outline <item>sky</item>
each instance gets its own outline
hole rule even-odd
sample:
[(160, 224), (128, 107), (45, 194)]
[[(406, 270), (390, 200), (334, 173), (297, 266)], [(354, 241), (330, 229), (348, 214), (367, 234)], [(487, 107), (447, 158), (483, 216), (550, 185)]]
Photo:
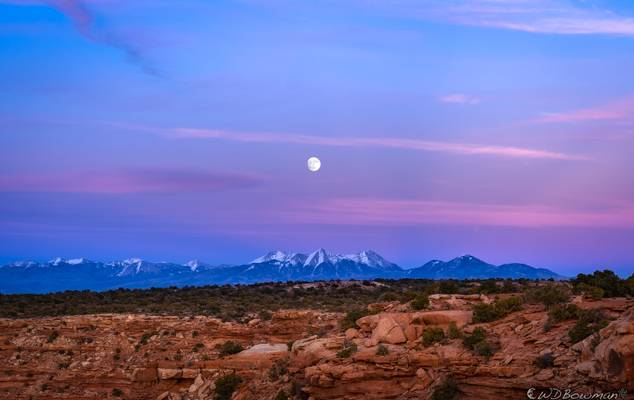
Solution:
[[(196, 259), (211, 263), (244, 263), (273, 249), (306, 252), (322, 247), (334, 253), (354, 253), (369, 248), (407, 269), (434, 259), (446, 260), (468, 253), (492, 263), (523, 262), (567, 275), (607, 268), (629, 276), (634, 267), (634, 3), (615, 0), (238, 0), (234, 1), (0, 0), (0, 261), (82, 257), (105, 261), (130, 257), (179, 262)], [(318, 156), (323, 166), (317, 173), (306, 170), (306, 159)]]

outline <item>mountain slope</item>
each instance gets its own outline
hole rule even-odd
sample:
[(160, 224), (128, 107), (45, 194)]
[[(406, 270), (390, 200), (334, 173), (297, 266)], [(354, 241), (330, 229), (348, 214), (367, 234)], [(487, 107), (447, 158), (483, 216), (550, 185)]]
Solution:
[(68, 290), (107, 290), (119, 288), (137, 288), (221, 284), (245, 284), (269, 281), (299, 281), (389, 278), (466, 279), (511, 278), (545, 279), (562, 277), (546, 269), (534, 268), (524, 264), (507, 264), (495, 266), (469, 255), (456, 258), (448, 262), (433, 260), (418, 268), (404, 270), (369, 249), (356, 254), (331, 254), (322, 248), (308, 254), (273, 251), (246, 264), (231, 266), (214, 266), (196, 261), (181, 264), (165, 262), (154, 263), (136, 258), (106, 263), (97, 262), (81, 258), (68, 260), (58, 258), (45, 263), (30, 261), (15, 262), (0, 267), (0, 293), (43, 293)]
[(517, 279), (521, 278), (536, 279), (562, 279), (563, 277), (549, 270), (541, 268), (535, 268), (525, 264), (515, 263), (496, 266), (485, 262), (471, 255), (465, 255), (446, 262), (435, 260), (429, 262), (420, 267), (408, 270), (408, 276), (412, 278), (441, 279), (477, 279), (500, 278), (510, 278)]

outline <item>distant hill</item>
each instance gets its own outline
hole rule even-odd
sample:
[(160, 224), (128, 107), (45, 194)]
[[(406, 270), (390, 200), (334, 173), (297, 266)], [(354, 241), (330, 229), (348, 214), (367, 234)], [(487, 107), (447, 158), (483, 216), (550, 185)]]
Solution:
[(370, 250), (348, 255), (332, 254), (322, 248), (308, 254), (273, 251), (244, 265), (214, 265), (193, 261), (183, 264), (164, 262), (156, 263), (134, 258), (106, 263), (83, 259), (56, 259), (43, 263), (32, 261), (15, 262), (0, 267), (0, 293), (43, 293), (67, 290), (106, 290), (120, 288), (139, 288), (218, 284), (245, 284), (269, 281), (282, 281), (295, 280), (302, 281), (388, 278), (467, 279), (499, 278), (560, 279), (560, 275), (546, 269), (536, 268), (523, 264), (507, 264), (495, 266), (468, 255), (446, 262), (435, 260), (417, 268), (406, 270), (388, 261), (375, 252)]
[(510, 278), (517, 279), (521, 278), (534, 279), (562, 279), (564, 277), (544, 268), (535, 268), (525, 264), (516, 263), (506, 264), (496, 266), (485, 262), (471, 255), (466, 255), (452, 259), (447, 262), (436, 260), (431, 261), (418, 268), (411, 269), (407, 271), (409, 277), (415, 278), (438, 279), (476, 279), (499, 278)]

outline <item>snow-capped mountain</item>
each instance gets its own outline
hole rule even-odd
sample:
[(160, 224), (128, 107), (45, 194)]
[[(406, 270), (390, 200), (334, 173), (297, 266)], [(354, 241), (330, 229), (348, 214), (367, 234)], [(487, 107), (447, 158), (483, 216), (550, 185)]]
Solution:
[(322, 264), (336, 264), (344, 261), (348, 261), (366, 266), (367, 267), (388, 270), (400, 270), (400, 268), (394, 264), (389, 262), (375, 252), (368, 250), (363, 251), (357, 254), (351, 254), (345, 255), (328, 253), (325, 249), (321, 248), (309, 254), (293, 253), (287, 253), (278, 250), (267, 253), (267, 254), (252, 261), (251, 264), (257, 264), (269, 262), (274, 262), (289, 266), (301, 266), (307, 268), (316, 267)]
[(367, 279), (380, 277), (391, 278), (399, 277), (403, 272), (401, 268), (385, 259), (373, 251), (368, 250), (355, 254), (344, 255), (331, 253), (322, 248), (308, 254), (296, 253), (287, 253), (279, 250), (270, 252), (263, 256), (255, 259), (249, 264), (233, 267), (223, 273), (235, 272), (231, 279), (244, 283), (263, 281), (308, 280), (353, 279)]
[(215, 266), (195, 260), (183, 264), (164, 262), (152, 262), (137, 258), (132, 258), (104, 263), (81, 258), (66, 259), (58, 258), (42, 263), (34, 261), (20, 261), (0, 266), (0, 293), (41, 293), (68, 290), (106, 290), (118, 288), (144, 288), (194, 285), (252, 283), (271, 281), (303, 281), (345, 279), (401, 278), (458, 279), (503, 278), (558, 279), (562, 277), (546, 269), (534, 268), (524, 264), (508, 264), (494, 266), (467, 254), (447, 262), (433, 260), (418, 268), (404, 270), (369, 249), (356, 254), (332, 254), (322, 248), (308, 254), (277, 251), (272, 251), (247, 264), (230, 266), (226, 265)]

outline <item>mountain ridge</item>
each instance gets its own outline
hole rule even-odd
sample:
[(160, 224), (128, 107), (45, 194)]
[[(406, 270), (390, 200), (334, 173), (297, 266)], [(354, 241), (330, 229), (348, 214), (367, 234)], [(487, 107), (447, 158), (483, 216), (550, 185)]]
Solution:
[(418, 279), (479, 279), (496, 278), (561, 279), (565, 278), (545, 268), (536, 268), (522, 263), (509, 263), (495, 266), (468, 254), (448, 261), (433, 260), (413, 269), (405, 269), (387, 260), (372, 250), (364, 250), (355, 254), (333, 254), (321, 248), (307, 254), (286, 252), (278, 250), (272, 251), (246, 264), (230, 265), (214, 265), (194, 260), (183, 264), (167, 262), (152, 262), (137, 258), (106, 262), (93, 261), (86, 258), (63, 259), (59, 257), (45, 263), (30, 260), (13, 262), (0, 266), (0, 293), (42, 293), (69, 290), (107, 290), (121, 288), (138, 288), (235, 284), (248, 284), (270, 281), (300, 281), (366, 279), (382, 278), (387, 279), (413, 278)]

